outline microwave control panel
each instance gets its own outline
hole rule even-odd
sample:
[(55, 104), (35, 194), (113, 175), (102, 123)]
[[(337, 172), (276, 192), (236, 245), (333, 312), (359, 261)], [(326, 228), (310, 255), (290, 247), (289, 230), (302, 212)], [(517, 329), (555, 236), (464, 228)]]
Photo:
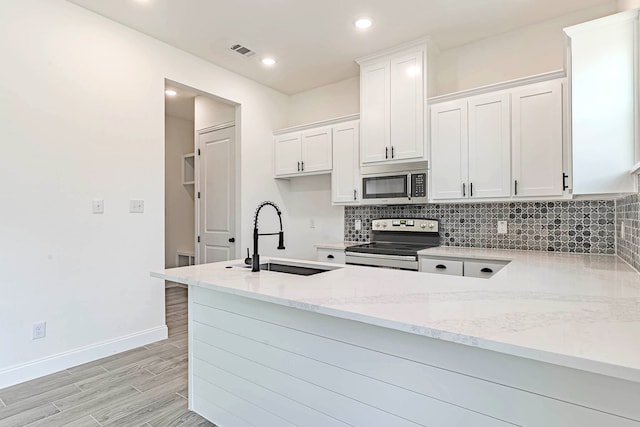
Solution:
[(412, 197), (426, 197), (426, 191), (427, 193), (426, 184), (426, 173), (415, 173), (411, 175), (411, 192)]

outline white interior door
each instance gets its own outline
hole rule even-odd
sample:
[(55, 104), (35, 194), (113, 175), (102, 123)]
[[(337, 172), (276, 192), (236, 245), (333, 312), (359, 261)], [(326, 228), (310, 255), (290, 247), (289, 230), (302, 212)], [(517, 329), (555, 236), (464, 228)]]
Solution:
[(199, 180), (198, 184), (199, 200), (199, 230), (198, 259), (199, 263), (210, 263), (233, 259), (235, 251), (235, 125), (198, 134), (199, 162)]

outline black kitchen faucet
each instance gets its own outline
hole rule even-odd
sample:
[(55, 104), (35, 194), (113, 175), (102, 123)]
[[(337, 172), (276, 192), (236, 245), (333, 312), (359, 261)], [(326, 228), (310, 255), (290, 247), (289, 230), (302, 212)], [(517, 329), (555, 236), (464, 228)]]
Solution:
[[(279, 235), (279, 241), (277, 249), (281, 250), (285, 250), (284, 241), (284, 237), (282, 225), (281, 211), (275, 203), (270, 201), (265, 201), (260, 204), (256, 210), (254, 218), (253, 243), (252, 268), (252, 272), (260, 271), (260, 261), (258, 251), (258, 244), (259, 236), (270, 235)], [(276, 211), (279, 219), (280, 227), (280, 231), (276, 233), (258, 233), (258, 217), (261, 209), (267, 205), (272, 206)]]

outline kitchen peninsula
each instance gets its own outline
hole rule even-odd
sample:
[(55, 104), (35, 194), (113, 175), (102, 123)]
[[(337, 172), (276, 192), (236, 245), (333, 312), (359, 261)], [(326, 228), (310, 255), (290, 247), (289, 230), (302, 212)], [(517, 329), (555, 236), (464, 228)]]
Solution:
[(234, 261), (178, 268), (151, 274), (155, 277), (189, 285), (190, 408), (223, 427), (256, 425), (279, 426), (303, 425), (310, 426), (378, 425), (401, 426), (640, 426), (640, 275), (616, 256), (579, 255), (438, 247), (421, 251), (421, 255), (510, 261), (507, 265), (490, 279), (459, 277), (348, 265), (308, 277), (268, 271), (253, 272)]

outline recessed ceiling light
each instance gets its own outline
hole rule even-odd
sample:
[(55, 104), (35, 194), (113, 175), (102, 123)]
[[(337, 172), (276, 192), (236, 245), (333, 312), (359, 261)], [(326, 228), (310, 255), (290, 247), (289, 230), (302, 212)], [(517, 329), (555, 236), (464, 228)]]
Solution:
[(276, 64), (276, 60), (272, 58), (265, 58), (261, 61), (264, 65), (271, 66), (272, 66)]
[(171, 89), (167, 89), (165, 92), (166, 95), (172, 97), (177, 95), (177, 93), (176, 91)]
[(359, 29), (367, 29), (371, 27), (372, 25), (372, 20), (368, 18), (361, 18), (357, 20), (356, 19), (355, 26)]

